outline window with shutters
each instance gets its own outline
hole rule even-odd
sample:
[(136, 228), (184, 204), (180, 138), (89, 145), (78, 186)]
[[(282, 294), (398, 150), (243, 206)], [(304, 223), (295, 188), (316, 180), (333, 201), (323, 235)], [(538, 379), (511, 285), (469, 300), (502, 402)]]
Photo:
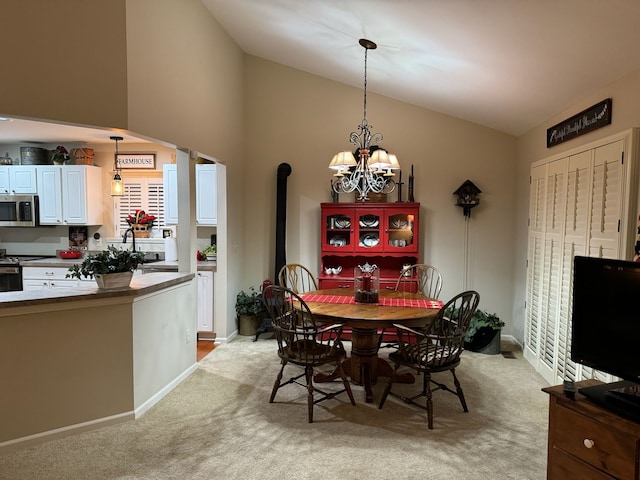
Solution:
[(124, 232), (129, 226), (126, 219), (129, 214), (133, 215), (136, 210), (144, 210), (147, 214), (154, 215), (156, 218), (153, 229), (156, 232), (165, 226), (164, 219), (164, 195), (162, 178), (144, 177), (136, 178), (128, 176), (125, 180), (125, 192), (123, 196), (119, 197), (114, 197), (114, 224), (116, 236), (122, 236)]

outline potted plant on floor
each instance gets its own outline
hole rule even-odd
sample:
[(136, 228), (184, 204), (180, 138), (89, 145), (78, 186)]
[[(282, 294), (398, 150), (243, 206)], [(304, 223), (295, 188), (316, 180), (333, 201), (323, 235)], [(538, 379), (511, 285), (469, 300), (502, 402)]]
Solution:
[(255, 335), (257, 328), (261, 325), (263, 318), (267, 313), (262, 302), (260, 293), (252, 286), (246, 291), (242, 290), (237, 294), (235, 307), (237, 315), (239, 328), (239, 334), (250, 336)]
[(144, 261), (145, 253), (138, 251), (121, 250), (111, 245), (106, 250), (95, 254), (86, 254), (83, 258), (82, 263), (70, 266), (65, 278), (95, 278), (99, 288), (119, 288), (128, 286), (133, 275), (133, 271)]
[(490, 354), (500, 354), (500, 333), (505, 324), (496, 314), (477, 309), (472, 317), (465, 339), (465, 349), (472, 351)]

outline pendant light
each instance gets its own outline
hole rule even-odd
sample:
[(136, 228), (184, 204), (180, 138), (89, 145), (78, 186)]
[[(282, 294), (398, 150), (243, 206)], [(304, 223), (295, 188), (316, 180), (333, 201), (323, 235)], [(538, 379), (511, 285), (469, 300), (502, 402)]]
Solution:
[(117, 161), (118, 155), (118, 141), (123, 140), (123, 137), (115, 136), (111, 136), (110, 139), (116, 142), (114, 160), (114, 176), (111, 182), (111, 196), (120, 196), (124, 195), (124, 184), (119, 172)]
[(364, 49), (364, 84), (363, 119), (358, 127), (358, 131), (351, 132), (349, 138), (351, 144), (357, 147), (354, 153), (347, 151), (340, 152), (334, 156), (330, 163), (329, 168), (336, 171), (333, 176), (337, 177), (331, 182), (333, 191), (337, 194), (356, 192), (357, 201), (368, 201), (368, 193), (381, 194), (388, 194), (395, 190), (397, 184), (391, 177), (395, 176), (394, 170), (399, 170), (400, 166), (396, 156), (379, 147), (378, 143), (382, 141), (382, 133), (371, 134), (371, 126), (366, 119), (367, 93), (367, 59), (368, 51), (378, 48), (375, 43), (367, 39), (360, 39), (359, 43)]

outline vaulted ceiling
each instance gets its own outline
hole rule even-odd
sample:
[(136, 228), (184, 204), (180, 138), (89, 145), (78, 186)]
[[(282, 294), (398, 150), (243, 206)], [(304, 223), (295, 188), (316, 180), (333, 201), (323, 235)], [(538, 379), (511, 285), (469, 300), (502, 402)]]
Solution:
[(351, 85), (363, 86), (364, 50), (358, 43), (359, 38), (369, 38), (379, 46), (368, 54), (368, 90), (519, 136), (601, 88), (640, 67), (640, 0), (232, 0), (202, 0), (219, 23), (246, 53)]
[[(359, 38), (369, 38), (379, 46), (368, 54), (368, 90), (429, 109), (467, 120), (518, 136), (627, 74), (640, 68), (640, 0), (201, 0), (211, 13), (245, 53), (358, 87), (363, 86), (364, 50), (358, 43)], [(104, 132), (22, 121), (0, 128), (0, 140), (47, 141), (82, 140), (88, 142), (107, 142)], [(125, 138), (125, 142), (140, 140)]]

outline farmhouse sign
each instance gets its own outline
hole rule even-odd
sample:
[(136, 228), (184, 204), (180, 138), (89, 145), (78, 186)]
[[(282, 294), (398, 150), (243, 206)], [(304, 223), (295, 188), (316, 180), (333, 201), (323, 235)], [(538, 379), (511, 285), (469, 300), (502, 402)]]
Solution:
[(118, 153), (116, 156), (116, 167), (119, 169), (155, 169), (155, 153)]
[(612, 109), (612, 99), (609, 98), (587, 109), (552, 127), (547, 130), (547, 148), (551, 147), (604, 126), (611, 124), (612, 119), (611, 115)]

